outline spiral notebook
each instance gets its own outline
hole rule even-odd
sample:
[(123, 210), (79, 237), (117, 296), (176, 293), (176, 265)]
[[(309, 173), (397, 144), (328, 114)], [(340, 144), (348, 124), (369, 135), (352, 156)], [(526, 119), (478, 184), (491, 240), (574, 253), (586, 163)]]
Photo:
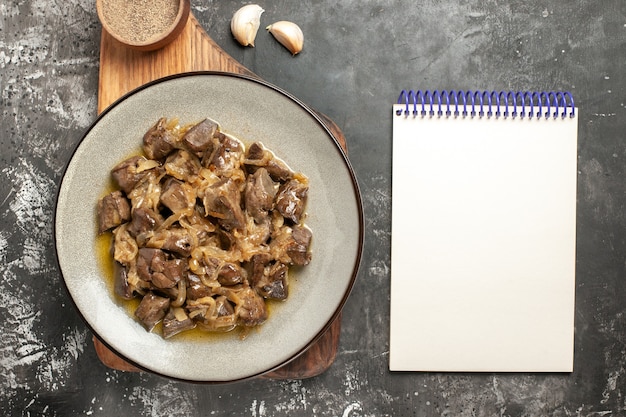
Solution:
[(577, 159), (577, 109), (571, 94), (565, 92), (405, 91), (393, 107), (392, 226), (391, 279), (390, 371), (542, 372), (569, 372), (573, 370)]

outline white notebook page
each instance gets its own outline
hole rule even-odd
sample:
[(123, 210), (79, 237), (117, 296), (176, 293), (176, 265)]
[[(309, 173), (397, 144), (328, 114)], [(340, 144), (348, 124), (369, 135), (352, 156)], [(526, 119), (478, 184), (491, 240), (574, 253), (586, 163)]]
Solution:
[(567, 372), (573, 369), (577, 152), (577, 117), (561, 119), (461, 118), (397, 116), (395, 111), (405, 107), (395, 105), (393, 120), (390, 370), (399, 371), (548, 371)]

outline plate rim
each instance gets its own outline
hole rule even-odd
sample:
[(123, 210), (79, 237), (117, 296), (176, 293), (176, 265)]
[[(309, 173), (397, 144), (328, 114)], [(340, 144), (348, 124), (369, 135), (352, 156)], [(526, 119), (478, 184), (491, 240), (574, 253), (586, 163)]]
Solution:
[[(67, 160), (63, 167), (55, 192), (52, 230), (54, 239), (54, 253), (59, 276), (66, 293), (76, 312), (95, 338), (113, 353), (123, 360), (141, 370), (156, 375), (173, 380), (197, 384), (222, 384), (238, 382), (253, 379), (283, 367), (302, 355), (328, 331), (331, 326), (340, 315), (352, 291), (360, 269), (363, 252), (364, 238), (364, 213), (362, 196), (357, 178), (346, 152), (319, 113), (290, 93), (283, 89), (258, 77), (221, 71), (188, 71), (159, 78), (148, 82), (127, 92), (105, 108), (83, 132), (80, 138), (70, 152)], [(210, 379), (203, 380), (186, 378), (168, 375), (157, 370), (148, 368), (133, 361), (117, 350), (100, 337), (99, 333), (95, 330), (78, 307), (70, 291), (63, 273), (58, 250), (59, 237), (57, 233), (57, 223), (60, 194), (70, 166), (79, 148), (89, 134), (107, 114), (121, 103), (138, 93), (155, 85), (181, 78), (191, 78), (198, 76), (221, 76), (235, 78), (255, 83), (272, 90), (293, 102), (311, 116), (320, 127), (325, 131), (327, 136), (339, 152), (349, 174), (357, 208), (358, 224), (358, 247), (349, 282), (339, 303), (330, 318), (317, 334), (299, 350), (282, 362), (265, 370), (261, 371), (239, 378), (220, 380)]]

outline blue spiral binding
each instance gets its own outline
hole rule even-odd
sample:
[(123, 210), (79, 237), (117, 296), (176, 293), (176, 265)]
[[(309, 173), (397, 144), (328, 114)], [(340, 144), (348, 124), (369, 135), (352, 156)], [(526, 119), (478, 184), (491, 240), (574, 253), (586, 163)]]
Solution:
[[(409, 115), (425, 117), (459, 117), (516, 118), (563, 118), (575, 116), (575, 105), (573, 96), (570, 92), (538, 91), (489, 91), (421, 90), (402, 90), (396, 103), (404, 105), (404, 110), (397, 110), (395, 115), (408, 117)], [(458, 110), (461, 105), (463, 110)]]

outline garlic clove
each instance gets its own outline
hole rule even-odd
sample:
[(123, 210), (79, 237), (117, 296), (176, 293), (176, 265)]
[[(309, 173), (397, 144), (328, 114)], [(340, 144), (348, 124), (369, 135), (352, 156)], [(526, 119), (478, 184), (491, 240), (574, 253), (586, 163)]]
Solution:
[(239, 43), (244, 46), (250, 46), (254, 47), (254, 43), (260, 24), (260, 20), (261, 14), (265, 11), (258, 4), (249, 4), (242, 7), (235, 12), (231, 20), (231, 32)]
[(279, 42), (289, 50), (294, 55), (298, 54), (303, 48), (304, 35), (302, 31), (298, 25), (289, 21), (279, 21), (270, 25), (266, 28), (276, 39)]

